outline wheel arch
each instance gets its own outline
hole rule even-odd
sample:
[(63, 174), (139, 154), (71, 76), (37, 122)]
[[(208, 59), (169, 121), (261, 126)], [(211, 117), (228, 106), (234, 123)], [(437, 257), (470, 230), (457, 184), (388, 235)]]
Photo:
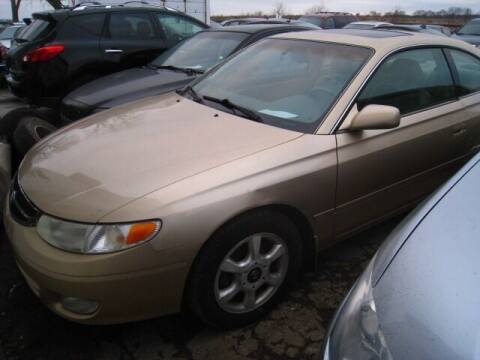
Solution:
[(271, 204), (253, 208), (239, 213), (233, 216), (218, 226), (215, 230), (201, 246), (191, 264), (185, 284), (183, 294), (182, 305), (182, 309), (187, 310), (187, 306), (188, 290), (191, 279), (192, 270), (198, 258), (209, 242), (220, 230), (240, 217), (253, 213), (263, 211), (280, 213), (288, 217), (294, 224), (300, 233), (303, 247), (302, 250), (302, 271), (306, 272), (315, 270), (316, 266), (316, 261), (317, 247), (314, 234), (313, 227), (305, 214), (293, 206), (282, 204)]

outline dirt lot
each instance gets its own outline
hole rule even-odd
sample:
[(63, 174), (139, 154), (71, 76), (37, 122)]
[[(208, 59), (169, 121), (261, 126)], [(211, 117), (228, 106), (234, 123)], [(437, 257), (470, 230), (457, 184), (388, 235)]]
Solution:
[[(318, 273), (305, 275), (296, 288), (278, 308), (257, 324), (231, 332), (216, 332), (206, 328), (194, 320), (176, 315), (153, 320), (117, 326), (91, 327), (70, 323), (54, 315), (41, 304), (29, 289), (16, 268), (8, 242), (0, 226), (0, 360), (15, 359), (165, 359), (173, 360), (188, 359), (202, 360), (211, 359), (231, 360), (252, 359), (312, 359), (317, 357), (328, 324), (337, 306), (383, 240), (397, 223), (396, 219), (361, 234), (339, 245), (325, 253), (320, 261)], [(0, 117), (8, 110), (23, 105), (4, 91), (0, 91)]]

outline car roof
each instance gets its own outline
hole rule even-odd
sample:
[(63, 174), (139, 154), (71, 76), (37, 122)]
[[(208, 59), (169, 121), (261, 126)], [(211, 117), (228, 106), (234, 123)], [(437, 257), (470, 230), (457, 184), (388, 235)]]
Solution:
[(382, 21), (354, 21), (347, 25), (356, 24), (373, 25), (386, 24), (390, 24), (390, 23)]
[(230, 26), (221, 28), (211, 28), (205, 31), (226, 32), (237, 32), (253, 34), (259, 32), (277, 29), (308, 29), (308, 27), (302, 25), (298, 25), (285, 23), (286, 24), (251, 24)]
[(431, 45), (436, 46), (451, 46), (464, 49), (470, 52), (476, 51), (472, 46), (462, 41), (442, 36), (426, 33), (403, 30), (375, 29), (371, 30), (349, 29), (333, 29), (331, 30), (294, 32), (275, 35), (274, 38), (305, 40), (323, 42), (328, 42), (359, 46), (371, 48), (379, 52), (389, 52), (396, 49), (411, 46)]
[(53, 16), (55, 18), (65, 18), (65, 17), (78, 15), (96, 13), (126, 12), (139, 11), (146, 12), (144, 11), (160, 12), (172, 14), (177, 14), (181, 16), (192, 18), (192, 17), (186, 14), (176, 10), (161, 6), (132, 6), (112, 5), (90, 6), (82, 6), (80, 5), (75, 8), (67, 8), (55, 10), (51, 10), (33, 13), (32, 16), (33, 18), (49, 16)]

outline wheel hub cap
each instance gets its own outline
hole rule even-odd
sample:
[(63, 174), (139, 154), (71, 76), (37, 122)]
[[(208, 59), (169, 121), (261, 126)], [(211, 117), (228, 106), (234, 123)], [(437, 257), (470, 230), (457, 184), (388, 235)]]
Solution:
[(217, 271), (215, 282), (215, 293), (216, 301), (223, 310), (232, 313), (246, 313), (257, 309), (268, 301), (282, 285), (288, 269), (289, 258), (288, 249), (284, 240), (272, 233), (259, 233), (248, 237), (239, 242), (223, 259)]
[(254, 268), (249, 272), (247, 276), (247, 280), (251, 283), (255, 283), (256, 282), (261, 278), (262, 274), (262, 270), (259, 268)]

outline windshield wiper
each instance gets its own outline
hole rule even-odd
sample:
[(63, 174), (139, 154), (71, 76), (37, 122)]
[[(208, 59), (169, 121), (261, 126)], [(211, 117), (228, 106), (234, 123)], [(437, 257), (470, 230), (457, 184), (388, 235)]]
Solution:
[(255, 112), (254, 111), (236, 104), (232, 102), (228, 99), (227, 98), (223, 99), (221, 99), (209, 96), (204, 96), (203, 99), (213, 102), (217, 103), (233, 111), (234, 113), (239, 112), (245, 117), (246, 117), (257, 122), (264, 122), (263, 118)]
[(185, 73), (188, 75), (193, 75), (202, 73), (202, 71), (190, 68), (184, 68), (171, 65), (157, 66), (159, 65), (149, 64), (152, 66), (157, 69), (163, 69), (181, 72)]
[(188, 85), (188, 86), (182, 89), (175, 91), (179, 94), (182, 95), (189, 94), (193, 101), (200, 103), (204, 102), (203, 101), (202, 97), (198, 95), (191, 85)]

